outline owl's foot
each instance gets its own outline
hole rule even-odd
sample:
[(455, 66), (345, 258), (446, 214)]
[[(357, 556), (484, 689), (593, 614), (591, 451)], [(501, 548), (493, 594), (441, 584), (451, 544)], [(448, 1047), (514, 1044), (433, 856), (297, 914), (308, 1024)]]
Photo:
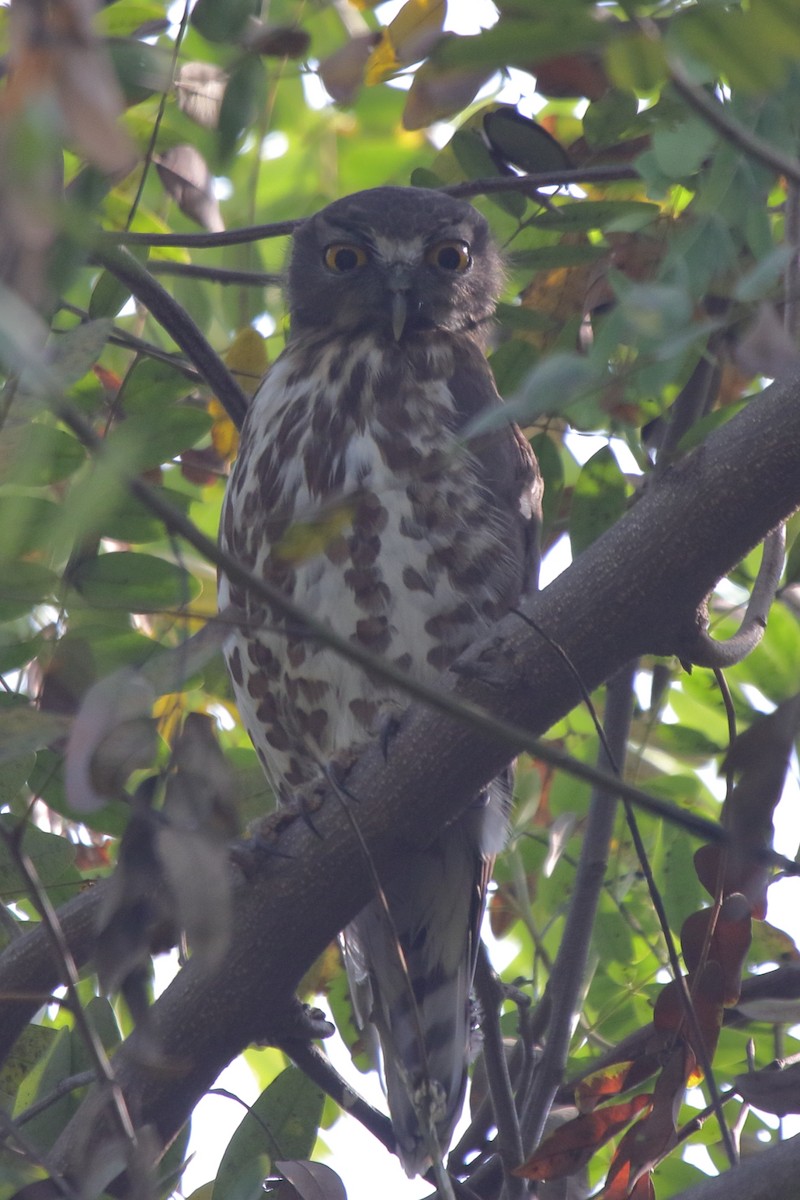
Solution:
[(395, 713), (391, 712), (386, 714), (382, 722), (379, 734), (379, 742), (384, 761), (388, 763), (389, 751), (389, 747), (393, 739), (398, 733), (400, 726), (400, 717)]

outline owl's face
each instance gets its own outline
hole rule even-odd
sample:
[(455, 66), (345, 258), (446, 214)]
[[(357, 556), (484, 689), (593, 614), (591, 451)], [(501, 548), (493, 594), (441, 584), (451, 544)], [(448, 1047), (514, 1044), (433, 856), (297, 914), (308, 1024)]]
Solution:
[(320, 327), (345, 332), (372, 330), (389, 340), (402, 341), (436, 331), (465, 331), (481, 339), (492, 315), (502, 280), (501, 259), (491, 240), (487, 223), (471, 205), (427, 189), (386, 187), (365, 191), (338, 200), (305, 222), (295, 236), (289, 271), (289, 296), (293, 334)]

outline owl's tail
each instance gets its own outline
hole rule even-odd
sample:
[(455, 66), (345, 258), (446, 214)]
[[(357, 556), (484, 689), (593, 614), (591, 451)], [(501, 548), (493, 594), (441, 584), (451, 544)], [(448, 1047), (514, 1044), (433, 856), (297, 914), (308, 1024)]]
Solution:
[(391, 921), (379, 901), (371, 901), (344, 933), (345, 958), (357, 1018), (361, 1026), (378, 1034), (383, 1077), (400, 1159), (409, 1177), (425, 1172), (433, 1157), (445, 1155), (462, 1108), (474, 1035), (471, 996), (479, 934), (493, 854), (499, 848), (505, 823), (505, 799), (497, 794), (491, 802), (483, 801), (445, 831), (430, 847), (416, 855), (407, 870), (385, 890)]

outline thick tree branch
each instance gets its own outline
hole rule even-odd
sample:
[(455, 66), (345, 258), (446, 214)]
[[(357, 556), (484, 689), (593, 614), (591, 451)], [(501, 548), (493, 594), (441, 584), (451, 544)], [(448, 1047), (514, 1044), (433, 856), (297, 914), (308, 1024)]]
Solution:
[[(717, 581), (800, 503), (800, 379), (772, 387), (660, 479), (613, 528), (529, 604), (534, 619), (568, 655), (588, 688), (596, 687), (633, 656), (643, 653), (682, 654), (694, 639), (700, 604)], [(237, 887), (235, 933), (223, 964), (207, 975), (192, 960), (153, 1008), (151, 1033), (160, 1039), (171, 1070), (153, 1070), (142, 1053), (142, 1036), (135, 1032), (114, 1057), (119, 1082), (138, 1122), (152, 1122), (164, 1144), (173, 1137), (220, 1069), (251, 1041), (292, 1037), (292, 995), (299, 978), (328, 942), (370, 898), (370, 881), (353, 832), (329, 789), (314, 795), (314, 833), (303, 820), (286, 817), (280, 833), (280, 855), (271, 855), (262, 873)], [(357, 817), (379, 874), (388, 880), (415, 848), (428, 843), (509, 760), (507, 744), (419, 703), (403, 717), (386, 762), (380, 746), (370, 747), (347, 778), (348, 791), (358, 798)], [(472, 671), (453, 680), (457, 695), (541, 734), (580, 699), (576, 681), (553, 649), (513, 613), (467, 655)], [(102, 1097), (90, 1094), (53, 1153), (69, 1178), (80, 1178), (88, 1156), (101, 1146), (109, 1127)]]

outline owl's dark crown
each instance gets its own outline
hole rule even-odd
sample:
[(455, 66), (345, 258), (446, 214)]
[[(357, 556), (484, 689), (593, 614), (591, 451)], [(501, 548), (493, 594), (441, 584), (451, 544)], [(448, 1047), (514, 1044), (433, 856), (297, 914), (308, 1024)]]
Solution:
[(495, 307), (502, 280), (501, 258), (491, 239), (487, 222), (471, 205), (435, 191), (415, 188), (384, 187), (360, 192), (336, 201), (305, 222), (295, 235), (289, 270), (289, 296), (293, 336), (315, 329), (352, 333), (371, 331), (388, 340), (401, 341), (438, 331), (464, 332), (482, 341)]

